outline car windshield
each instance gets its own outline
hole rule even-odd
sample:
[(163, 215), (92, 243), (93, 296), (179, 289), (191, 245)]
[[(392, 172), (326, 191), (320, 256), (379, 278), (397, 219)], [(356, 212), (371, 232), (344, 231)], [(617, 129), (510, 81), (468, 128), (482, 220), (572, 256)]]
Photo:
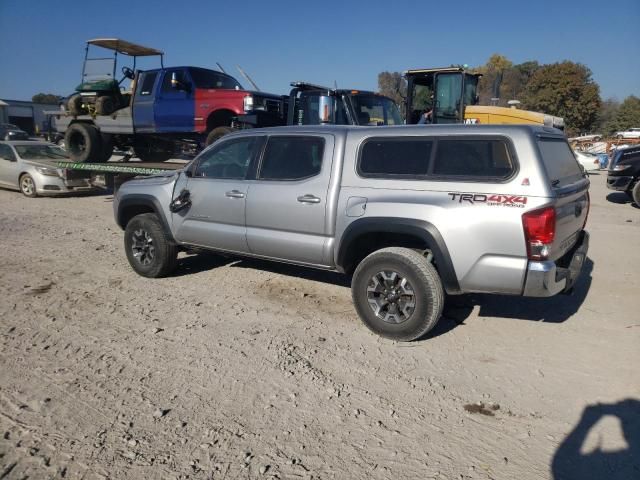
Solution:
[(8, 130), (19, 130), (21, 129), (17, 126), (12, 124), (0, 124), (0, 128)]
[(228, 75), (218, 72), (210, 70), (198, 68), (191, 68), (190, 70), (191, 76), (195, 84), (196, 88), (205, 89), (234, 89), (239, 90), (243, 89), (239, 82), (234, 78)]
[(34, 160), (39, 159), (65, 159), (69, 158), (68, 154), (60, 147), (53, 145), (15, 145), (15, 148), (18, 154), (21, 158)]
[(372, 94), (353, 94), (351, 98), (357, 119), (358, 125), (399, 125), (403, 123), (400, 112), (396, 104), (390, 99), (383, 96)]

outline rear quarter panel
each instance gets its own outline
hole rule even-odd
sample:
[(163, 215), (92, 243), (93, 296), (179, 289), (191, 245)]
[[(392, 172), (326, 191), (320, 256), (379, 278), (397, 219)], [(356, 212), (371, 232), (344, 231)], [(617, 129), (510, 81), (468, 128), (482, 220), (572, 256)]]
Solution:
[(522, 213), (551, 203), (551, 194), (544, 180), (544, 172), (536, 158), (537, 152), (534, 141), (526, 132), (514, 131), (511, 136), (518, 165), (517, 173), (505, 183), (495, 183), (383, 179), (365, 179), (358, 176), (354, 160), (364, 137), (350, 134), (346, 148), (342, 190), (340, 196), (336, 234), (339, 239), (350, 223), (359, 219), (345, 215), (350, 197), (362, 197), (368, 199), (363, 217), (393, 217), (417, 219), (429, 222), (437, 228), (448, 248), (461, 289), (466, 292), (495, 292), (517, 294), (522, 292), (527, 262), (527, 255), (522, 224)]

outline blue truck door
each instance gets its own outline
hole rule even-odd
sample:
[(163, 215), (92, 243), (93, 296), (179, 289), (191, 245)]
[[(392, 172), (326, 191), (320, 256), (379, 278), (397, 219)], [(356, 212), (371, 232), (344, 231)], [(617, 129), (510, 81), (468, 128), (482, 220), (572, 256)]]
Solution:
[[(171, 69), (165, 70), (156, 99), (154, 111), (155, 117), (156, 128), (158, 132), (193, 132), (195, 128), (195, 88), (187, 69)], [(176, 83), (172, 82), (172, 77), (175, 72)]]
[(140, 72), (136, 85), (133, 101), (133, 121), (136, 131), (142, 133), (155, 132), (154, 103), (157, 87), (158, 71), (150, 71), (148, 72)]

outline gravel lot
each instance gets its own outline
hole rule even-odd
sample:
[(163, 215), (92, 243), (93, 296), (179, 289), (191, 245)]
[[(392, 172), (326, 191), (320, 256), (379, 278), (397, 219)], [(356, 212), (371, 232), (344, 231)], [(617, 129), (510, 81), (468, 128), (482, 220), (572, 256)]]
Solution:
[(640, 210), (619, 194), (605, 190), (606, 173), (592, 176), (589, 261), (573, 296), (539, 299), (476, 295), (453, 298), (436, 330), (425, 340), (404, 345), (376, 337), (361, 324), (352, 307), (347, 281), (340, 276), (280, 265), (201, 254), (183, 257), (177, 273), (169, 279), (151, 280), (138, 277), (128, 266), (122, 247), (122, 233), (113, 221), (110, 195), (54, 199), (28, 199), (15, 192), (0, 190), (0, 289), (0, 479), (51, 478), (81, 479), (114, 478), (447, 479), (640, 479), (640, 311)]

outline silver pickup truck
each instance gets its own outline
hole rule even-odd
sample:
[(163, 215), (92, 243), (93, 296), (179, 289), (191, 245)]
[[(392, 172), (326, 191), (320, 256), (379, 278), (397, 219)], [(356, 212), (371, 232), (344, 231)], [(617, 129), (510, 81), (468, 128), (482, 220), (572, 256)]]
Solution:
[(128, 181), (117, 192), (114, 203), (115, 220), (125, 232), (125, 251), (132, 268), (143, 277), (167, 276), (175, 266), (178, 251), (195, 247), (337, 271), (352, 276), (352, 297), (358, 314), (372, 331), (389, 338), (405, 341), (417, 339), (434, 327), (442, 313), (445, 295), (480, 292), (542, 297), (570, 291), (582, 267), (588, 248), (588, 233), (584, 230), (589, 208), (589, 184), (561, 132), (547, 127), (445, 125), (384, 127), (313, 126), (247, 130), (223, 138), (204, 151), (182, 171)]

